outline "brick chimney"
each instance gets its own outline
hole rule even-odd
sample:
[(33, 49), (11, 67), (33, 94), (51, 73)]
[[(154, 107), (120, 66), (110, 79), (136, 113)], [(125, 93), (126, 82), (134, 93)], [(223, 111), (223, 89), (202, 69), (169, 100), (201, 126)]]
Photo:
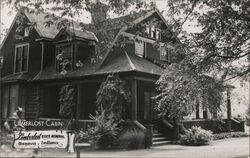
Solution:
[(91, 14), (91, 22), (92, 24), (96, 24), (101, 22), (107, 19), (108, 6), (107, 5), (102, 3), (98, 0), (97, 1), (95, 4), (91, 4), (91, 6), (89, 10)]

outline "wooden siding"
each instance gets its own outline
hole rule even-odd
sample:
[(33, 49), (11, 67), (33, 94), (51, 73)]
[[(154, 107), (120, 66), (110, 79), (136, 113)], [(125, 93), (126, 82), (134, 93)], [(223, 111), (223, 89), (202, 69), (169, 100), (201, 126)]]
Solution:
[(39, 97), (39, 87), (37, 86), (29, 86), (28, 89), (27, 106), (24, 108), (26, 109), (25, 114), (25, 118), (28, 119), (34, 119), (38, 118), (39, 112), (39, 101), (40, 103), (39, 99), (40, 95)]
[(2, 71), (2, 77), (9, 75), (14, 73), (15, 50), (16, 45), (20, 44), (29, 43), (30, 46), (29, 51), (28, 71), (31, 72), (39, 72), (41, 63), (41, 46), (39, 43), (34, 40), (39, 37), (39, 36), (35, 29), (32, 29), (30, 32), (28, 37), (24, 37), (23, 39), (16, 39), (16, 30), (18, 26), (19, 25), (15, 24), (14, 25), (10, 31), (9, 35), (6, 39), (6, 40), (1, 49), (1, 55), (4, 56), (4, 61)]

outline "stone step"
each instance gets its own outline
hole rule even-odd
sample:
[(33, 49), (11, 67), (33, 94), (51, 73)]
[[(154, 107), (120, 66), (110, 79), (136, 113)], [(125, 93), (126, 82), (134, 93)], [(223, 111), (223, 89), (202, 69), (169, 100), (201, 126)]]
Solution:
[(165, 137), (153, 137), (152, 140), (154, 142), (164, 141), (168, 139)]
[(159, 133), (153, 133), (153, 135), (151, 136), (156, 137), (162, 137), (163, 135)]
[(169, 140), (163, 140), (165, 141), (160, 141), (152, 142), (152, 146), (158, 146), (170, 144), (172, 142)]

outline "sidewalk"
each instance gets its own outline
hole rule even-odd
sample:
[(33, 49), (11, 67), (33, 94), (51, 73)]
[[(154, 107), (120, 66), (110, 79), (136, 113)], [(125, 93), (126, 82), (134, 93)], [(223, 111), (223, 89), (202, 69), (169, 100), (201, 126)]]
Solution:
[[(154, 147), (150, 149), (130, 150), (107, 150), (103, 151), (97, 150), (81, 150), (81, 157), (127, 157), (135, 158), (136, 157), (149, 157), (153, 158), (157, 157), (180, 158), (178, 157), (185, 158), (226, 158), (247, 158), (249, 154), (249, 137), (244, 137), (242, 138), (233, 138), (214, 141), (211, 142), (210, 145), (202, 146), (194, 146), (170, 145), (166, 145), (162, 146)], [(64, 149), (41, 149), (36, 157), (76, 157), (76, 153), (72, 154), (68, 154)], [(10, 155), (4, 155), (6, 156), (25, 157), (30, 156), (31, 158), (33, 150), (29, 149), (24, 151), (19, 151), (17, 155), (12, 155), (14, 149), (9, 146), (4, 149), (0, 149), (0, 156), (3, 156), (3, 151), (5, 154), (7, 149)]]

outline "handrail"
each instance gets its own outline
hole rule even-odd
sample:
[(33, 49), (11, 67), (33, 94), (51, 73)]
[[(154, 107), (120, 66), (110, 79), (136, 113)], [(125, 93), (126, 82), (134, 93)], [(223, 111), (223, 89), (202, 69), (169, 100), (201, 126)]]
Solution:
[(146, 129), (148, 128), (144, 127), (141, 123), (136, 120), (134, 120), (133, 123), (140, 129), (144, 131), (148, 130)]
[(240, 121), (237, 120), (233, 118), (231, 118), (231, 120), (239, 124), (240, 124)]
[(162, 123), (166, 126), (171, 129), (173, 128), (173, 125), (168, 122), (167, 120), (163, 119), (162, 118)]

